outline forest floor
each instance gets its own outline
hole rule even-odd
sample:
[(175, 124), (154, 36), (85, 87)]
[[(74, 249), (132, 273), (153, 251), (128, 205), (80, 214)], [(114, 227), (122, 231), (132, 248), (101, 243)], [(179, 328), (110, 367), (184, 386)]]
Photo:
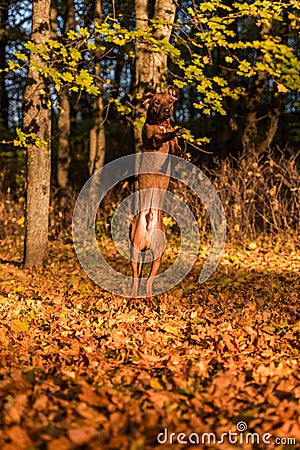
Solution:
[(252, 242), (247, 251), (228, 246), (216, 271), (208, 281), (200, 285), (196, 281), (203, 261), (199, 261), (184, 281), (167, 293), (160, 295), (150, 308), (144, 300), (134, 302), (104, 291), (90, 281), (76, 259), (71, 242), (64, 244), (54, 241), (50, 243), (49, 265), (43, 270), (21, 270), (22, 245), (19, 240), (0, 241), (1, 277), (0, 300), (1, 315), (0, 330), (0, 422), (0, 450), (103, 450), (107, 449), (126, 450), (195, 448), (232, 449), (300, 449), (300, 375), (299, 366), (300, 344), (300, 251), (287, 246), (261, 246)]

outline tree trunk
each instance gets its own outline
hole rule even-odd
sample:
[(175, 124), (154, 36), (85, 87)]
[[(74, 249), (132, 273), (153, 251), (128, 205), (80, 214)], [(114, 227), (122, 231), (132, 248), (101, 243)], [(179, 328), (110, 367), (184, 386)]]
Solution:
[[(58, 136), (57, 159), (57, 182), (59, 187), (65, 189), (69, 183), (69, 173), (71, 161), (71, 148), (70, 144), (71, 132), (71, 113), (70, 100), (67, 87), (63, 87), (59, 97), (60, 108), (58, 119)], [(74, 0), (67, 0), (66, 9), (64, 16), (64, 34), (66, 35), (71, 29), (75, 29), (75, 17)]]
[[(262, 99), (267, 87), (267, 76), (266, 72), (259, 71), (257, 75), (252, 89), (246, 97), (246, 119), (241, 140), (243, 150), (246, 151), (253, 146), (259, 153), (270, 146), (275, 136), (278, 127), (280, 112), (280, 100), (278, 97), (278, 102), (276, 106), (272, 100), (266, 115), (262, 111), (261, 114), (264, 117), (259, 117), (260, 113)], [(271, 24), (263, 24), (260, 31), (261, 36), (269, 34), (271, 29)], [(262, 122), (264, 126), (259, 127), (260, 120), (264, 120), (265, 116), (269, 118), (268, 122)], [(258, 61), (264, 61), (264, 56), (262, 55), (258, 57)], [(272, 95), (274, 100), (274, 92), (269, 94)]]
[[(162, 53), (154, 52), (149, 45), (137, 41), (135, 47), (136, 60), (135, 73), (136, 89), (140, 96), (144, 96), (148, 92), (166, 91), (167, 87), (167, 55)], [(154, 37), (158, 39), (163, 39), (170, 40), (171, 33), (176, 11), (176, 3), (172, 0), (155, 0), (153, 11), (153, 18), (166, 20), (168, 23), (154, 32)], [(142, 28), (148, 25), (148, 22), (151, 18), (148, 11), (151, 9), (149, 3), (154, 3), (149, 0), (135, 0), (136, 28)], [(141, 151), (142, 142), (141, 141), (141, 134), (142, 120), (145, 115), (145, 110), (143, 105), (139, 102), (136, 107), (135, 114), (135, 128), (134, 132), (135, 140), (135, 149), (137, 153)]]
[(69, 182), (69, 171), (71, 160), (70, 140), (71, 132), (70, 104), (70, 102), (67, 88), (62, 88), (59, 98), (60, 109), (58, 119), (58, 136), (57, 159), (57, 182), (59, 187), (64, 189), (68, 186)]
[[(7, 28), (9, 1), (7, 0), (3, 0), (0, 9), (0, 64), (0, 130), (5, 129), (5, 132), (7, 132), (8, 126), (8, 99), (6, 87), (5, 82), (5, 76), (6, 72), (4, 71), (6, 64), (6, 55), (7, 35), (6, 26)], [(3, 135), (3, 131), (1, 134)]]
[[(48, 253), (48, 226), (49, 210), (50, 188), (51, 154), (50, 148), (51, 138), (51, 111), (46, 105), (48, 97), (45, 98), (46, 84), (41, 74), (30, 66), (24, 96), (23, 128), (25, 133), (34, 133), (36, 137), (42, 139), (47, 142), (47, 148), (41, 148), (33, 143), (27, 150), (27, 193), (26, 216), (26, 229), (25, 244), (24, 267), (41, 267), (45, 263)], [(46, 39), (50, 38), (50, 0), (37, 0), (33, 2), (32, 25), (32, 33), (31, 40), (37, 45), (44, 43)], [(34, 59), (37, 64), (41, 67), (47, 65), (36, 53), (33, 57), (31, 53), (30, 60)]]
[(264, 91), (266, 87), (267, 76), (265, 72), (258, 72), (254, 85), (254, 89), (248, 94), (245, 100), (247, 113), (246, 118), (244, 125), (242, 137), (241, 139), (243, 151), (246, 151), (254, 146), (256, 146), (258, 142), (258, 119), (259, 121), (258, 113), (261, 100)]
[[(90, 176), (104, 165), (106, 142), (103, 111), (103, 100), (101, 92), (95, 99), (93, 105), (93, 123), (90, 132), (89, 155), (89, 161), (88, 166)], [(94, 71), (95, 75), (95, 83), (98, 88), (102, 90), (100, 56), (96, 52), (95, 57), (95, 67)], [(94, 13), (96, 21), (101, 21), (101, 0), (95, 0), (95, 9)]]
[[(106, 142), (104, 122), (103, 113), (103, 103), (102, 94), (98, 94), (100, 95), (95, 99), (94, 103), (93, 120), (93, 125), (90, 131), (89, 159), (89, 174), (91, 175), (102, 167), (104, 163), (105, 157)], [(95, 70), (95, 74), (99, 71)]]
[(267, 127), (265, 127), (265, 131), (263, 140), (260, 141), (257, 147), (258, 154), (259, 153), (261, 153), (266, 150), (270, 148), (273, 141), (277, 132), (278, 128), (279, 121), (281, 109), (281, 103), (280, 99), (277, 99), (277, 104), (272, 107), (271, 108), (268, 115), (269, 122)]

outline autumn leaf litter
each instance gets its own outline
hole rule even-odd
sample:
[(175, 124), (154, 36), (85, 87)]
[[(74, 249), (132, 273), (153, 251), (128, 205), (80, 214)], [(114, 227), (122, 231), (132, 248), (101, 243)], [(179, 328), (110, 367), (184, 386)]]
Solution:
[[(139, 449), (188, 447), (180, 444), (158, 445), (157, 435), (165, 428), (174, 433), (213, 432), (218, 436), (230, 430), (236, 431), (236, 422), (244, 421), (252, 432), (282, 437), (294, 437), (300, 442), (300, 407), (299, 338), (300, 334), (299, 287), (300, 255), (298, 251), (283, 248), (277, 251), (256, 247), (245, 250), (227, 249), (218, 269), (211, 279), (202, 285), (197, 284), (201, 261), (181, 284), (158, 298), (150, 308), (145, 301), (133, 302), (106, 292), (91, 282), (77, 263), (71, 245), (51, 244), (49, 265), (43, 270), (20, 270), (20, 243), (6, 241), (0, 244), (2, 258), (0, 302), (1, 308), (0, 340), (1, 346), (0, 386), (1, 410), (0, 450)], [(256, 448), (252, 443), (241, 448)], [(227, 448), (215, 445), (207, 448)]]

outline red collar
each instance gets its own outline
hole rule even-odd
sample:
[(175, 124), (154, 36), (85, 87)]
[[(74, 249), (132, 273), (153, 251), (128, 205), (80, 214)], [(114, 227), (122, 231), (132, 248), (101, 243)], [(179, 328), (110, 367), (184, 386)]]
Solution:
[(170, 125), (170, 119), (165, 119), (167, 120), (160, 121), (157, 119), (151, 119), (149, 122), (150, 125), (168, 126)]

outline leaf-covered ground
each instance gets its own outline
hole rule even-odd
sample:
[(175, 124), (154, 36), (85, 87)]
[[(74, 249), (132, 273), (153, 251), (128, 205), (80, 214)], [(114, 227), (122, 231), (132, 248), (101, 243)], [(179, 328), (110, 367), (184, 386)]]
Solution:
[[(182, 283), (157, 299), (151, 308), (142, 300), (134, 303), (103, 291), (89, 280), (77, 262), (70, 244), (51, 243), (49, 265), (43, 270), (20, 270), (21, 248), (19, 241), (0, 242), (1, 274), (0, 305), (1, 311), (0, 334), (1, 353), (0, 364), (0, 450), (30, 450), (113, 449), (120, 450), (196, 448), (235, 449), (300, 449), (300, 375), (299, 371), (300, 333), (300, 252), (289, 249), (263, 249), (252, 243), (247, 251), (228, 248), (216, 272), (209, 281), (202, 285), (196, 284), (201, 261)], [(168, 429), (167, 444), (158, 444), (157, 435), (164, 431), (159, 440), (163, 441)], [(237, 432), (237, 423), (240, 431), (237, 435), (225, 435), (221, 444), (222, 433)], [(256, 445), (257, 438), (249, 432), (259, 434), (261, 441)], [(263, 434), (270, 444), (262, 442)], [(193, 445), (199, 436), (200, 445)], [(248, 430), (240, 433), (245, 424)]]

